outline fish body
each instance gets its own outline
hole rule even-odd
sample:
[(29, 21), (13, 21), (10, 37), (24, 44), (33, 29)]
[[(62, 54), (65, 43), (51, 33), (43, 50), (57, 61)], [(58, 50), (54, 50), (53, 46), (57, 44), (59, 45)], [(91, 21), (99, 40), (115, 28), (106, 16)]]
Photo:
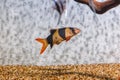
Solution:
[(55, 4), (54, 9), (56, 9), (60, 15), (62, 14), (65, 8), (66, 2), (66, 0), (53, 0)]
[(66, 4), (66, 0), (53, 0), (55, 4), (54, 9), (58, 11), (56, 12), (58, 12), (60, 16), (59, 17), (57, 25), (58, 24), (59, 24), (61, 17), (61, 16), (64, 11)]
[(91, 10), (98, 14), (102, 14), (115, 7), (119, 5), (120, 5), (120, 0), (107, 0), (100, 2), (97, 0), (73, 0), (79, 3), (85, 4), (89, 6)]
[(65, 28), (55, 29), (50, 30), (50, 35), (46, 38), (45, 39), (39, 38), (36, 39), (37, 41), (43, 44), (42, 48), (40, 52), (41, 55), (43, 52), (44, 52), (48, 45), (50, 45), (51, 49), (53, 46), (53, 45), (57, 44), (57, 45), (61, 43), (61, 42), (65, 40), (68, 41), (74, 36), (80, 32), (80, 29), (76, 28), (68, 27)]

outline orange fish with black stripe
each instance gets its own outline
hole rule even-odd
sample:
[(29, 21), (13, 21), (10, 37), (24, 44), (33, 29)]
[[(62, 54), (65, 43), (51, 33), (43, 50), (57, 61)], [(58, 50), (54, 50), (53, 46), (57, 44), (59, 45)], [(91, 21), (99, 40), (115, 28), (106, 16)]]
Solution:
[(52, 48), (54, 44), (58, 44), (57, 45), (61, 43), (61, 42), (65, 40), (68, 41), (74, 36), (80, 32), (80, 29), (77, 28), (68, 27), (64, 28), (54, 29), (50, 30), (50, 34), (47, 38), (43, 39), (42, 38), (38, 38), (35, 40), (43, 44), (42, 47), (41, 51), (40, 52), (41, 55), (45, 50), (50, 43), (51, 48)]

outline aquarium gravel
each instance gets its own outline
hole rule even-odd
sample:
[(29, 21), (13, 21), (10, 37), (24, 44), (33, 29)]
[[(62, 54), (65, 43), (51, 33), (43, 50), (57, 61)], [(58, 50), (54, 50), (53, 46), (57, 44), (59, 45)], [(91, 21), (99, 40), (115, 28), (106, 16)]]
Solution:
[(22, 65), (18, 65), (0, 66), (0, 80), (118, 80), (118, 78), (120, 75), (120, 64), (86, 64), (82, 65), (65, 65), (49, 66), (29, 66), (31, 65), (27, 66), (29, 65), (24, 66)]

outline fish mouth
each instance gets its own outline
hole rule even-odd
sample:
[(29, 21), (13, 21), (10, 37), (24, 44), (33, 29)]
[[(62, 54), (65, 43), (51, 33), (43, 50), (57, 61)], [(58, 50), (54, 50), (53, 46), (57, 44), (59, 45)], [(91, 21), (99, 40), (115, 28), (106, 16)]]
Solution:
[(77, 28), (74, 29), (75, 34), (77, 34), (81, 32), (81, 30)]

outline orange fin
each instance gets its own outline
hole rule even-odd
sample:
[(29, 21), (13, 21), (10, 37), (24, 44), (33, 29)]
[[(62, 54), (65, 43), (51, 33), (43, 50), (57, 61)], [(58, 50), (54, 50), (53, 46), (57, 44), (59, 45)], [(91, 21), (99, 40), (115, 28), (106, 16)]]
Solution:
[(42, 48), (40, 52), (41, 55), (45, 50), (47, 48), (48, 44), (46, 40), (47, 39), (36, 38), (38, 39), (34, 39), (37, 41), (43, 44), (42, 47)]
[(66, 41), (69, 41), (71, 38), (72, 37), (66, 37)]

